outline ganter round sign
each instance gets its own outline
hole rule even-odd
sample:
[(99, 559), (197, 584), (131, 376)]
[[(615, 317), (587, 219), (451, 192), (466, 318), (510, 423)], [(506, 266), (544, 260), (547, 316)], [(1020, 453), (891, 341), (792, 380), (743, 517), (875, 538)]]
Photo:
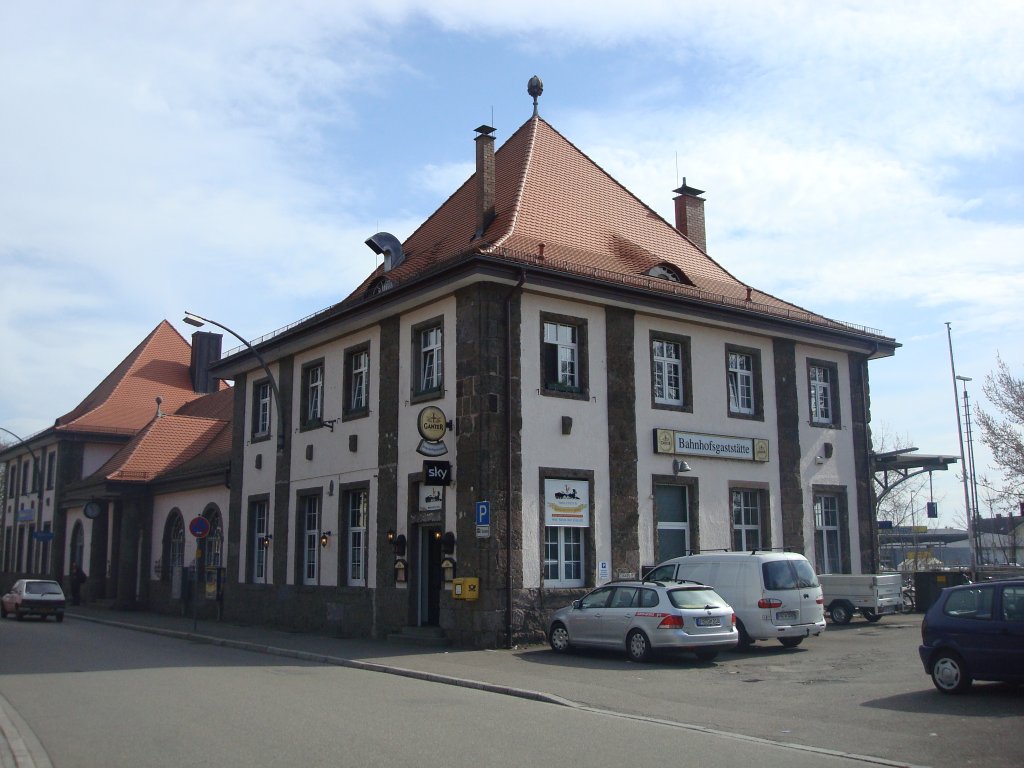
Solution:
[(418, 427), (419, 433), (424, 440), (431, 442), (438, 442), (443, 439), (447, 431), (446, 419), (442, 410), (435, 406), (429, 406), (422, 409), (419, 414), (418, 421)]

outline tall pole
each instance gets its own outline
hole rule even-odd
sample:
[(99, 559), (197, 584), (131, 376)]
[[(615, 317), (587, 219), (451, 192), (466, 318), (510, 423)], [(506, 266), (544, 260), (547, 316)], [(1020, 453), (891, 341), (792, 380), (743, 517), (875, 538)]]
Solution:
[[(971, 415), (966, 381), (971, 379), (960, 375), (959, 379), (964, 382), (963, 388), (964, 411), (966, 427), (966, 441), (971, 478), (972, 504), (972, 520), (974, 524), (974, 532), (976, 545), (980, 544), (981, 533), (978, 527), (980, 520), (978, 500), (977, 479), (973, 449), (973, 440)], [(979, 565), (984, 565), (986, 559), (983, 547), (978, 547), (979, 557)]]
[(959, 400), (951, 334), (951, 322), (946, 322), (950, 359), (951, 373), (961, 462), (965, 503), (965, 509), (967, 520), (967, 529), (969, 544), (971, 577), (975, 579), (977, 570), (976, 543), (974, 538), (972, 514), (968, 481), (968, 467), (965, 455), (963, 433), (961, 421)]

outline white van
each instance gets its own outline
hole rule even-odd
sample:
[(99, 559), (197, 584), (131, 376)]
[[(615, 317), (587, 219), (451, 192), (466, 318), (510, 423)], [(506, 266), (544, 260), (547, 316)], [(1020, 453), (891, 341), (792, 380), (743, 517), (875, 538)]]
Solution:
[(805, 557), (795, 553), (755, 551), (751, 552), (718, 552), (697, 554), (675, 558), (658, 565), (645, 576), (645, 581), (697, 581), (713, 587), (734, 609), (740, 638), (739, 647), (749, 646), (753, 641), (776, 638), (786, 647), (796, 647), (805, 637), (820, 635), (826, 628), (822, 590), (812, 567)]

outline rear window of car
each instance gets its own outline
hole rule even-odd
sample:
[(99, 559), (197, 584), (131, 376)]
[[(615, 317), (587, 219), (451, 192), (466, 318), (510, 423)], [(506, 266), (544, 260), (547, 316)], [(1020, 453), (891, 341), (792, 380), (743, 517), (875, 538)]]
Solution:
[(26, 594), (43, 595), (54, 594), (58, 595), (62, 593), (61, 587), (55, 582), (27, 582), (25, 588)]
[(816, 575), (807, 560), (786, 560), (768, 561), (762, 564), (762, 568), (765, 590), (780, 590), (819, 587)]
[(714, 591), (710, 589), (678, 589), (669, 591), (668, 595), (671, 603), (676, 607), (682, 609), (701, 609), (709, 607), (719, 608), (725, 606), (725, 601)]
[(954, 591), (950, 593), (943, 608), (943, 613), (948, 616), (958, 618), (984, 620), (992, 619), (993, 598), (995, 590), (990, 587), (979, 587)]

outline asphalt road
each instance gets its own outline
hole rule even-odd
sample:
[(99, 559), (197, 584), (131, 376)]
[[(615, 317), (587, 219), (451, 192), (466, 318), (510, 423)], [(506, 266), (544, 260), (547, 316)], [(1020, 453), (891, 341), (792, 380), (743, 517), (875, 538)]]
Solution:
[(0, 686), (5, 706), (17, 711), (57, 768), (208, 765), (231, 766), (293, 765), (314, 766), (516, 766), (567, 763), (594, 766), (677, 764), (684, 757), (687, 764), (719, 768), (756, 764), (770, 768), (847, 768), (864, 764), (856, 760), (691, 729), (646, 718), (629, 718), (454, 686), (195, 643), (69, 620), (62, 627), (50, 622), (4, 623)]
[[(276, 720), (275, 711), (302, 712), (334, 734), (336, 716), (321, 717), (321, 711), (349, 714), (343, 703), (329, 698), (330, 691), (343, 689), (384, 698), (377, 722), (361, 722), (356, 742), (379, 729), (403, 735), (396, 755), (403, 755), (405, 733), (442, 734), (436, 754), (453, 757), (443, 739), (463, 745), (455, 759), (436, 762), (450, 765), (500, 749), (496, 761), (537, 748), (539, 754), (601, 765), (619, 765), (618, 737), (642, 750), (661, 747), (664, 736), (646, 736), (653, 720), (676, 724), (657, 727), (724, 740), (725, 747), (708, 747), (711, 766), (721, 754), (740, 760), (730, 749), (755, 745), (758, 763), (770, 764), (780, 754), (787, 766), (810, 754), (813, 764), (823, 765), (824, 752), (777, 751), (776, 742), (868, 756), (896, 763), (950, 768), (974, 765), (1018, 768), (1024, 754), (1024, 692), (1006, 685), (980, 683), (965, 697), (947, 697), (935, 691), (918, 661), (919, 614), (835, 627), (790, 651), (776, 644), (759, 644), (748, 653), (726, 653), (708, 665), (686, 656), (659, 659), (651, 664), (632, 664), (621, 654), (588, 652), (559, 657), (542, 646), (506, 651), (442, 651), (206, 623), (198, 631), (254, 648), (276, 647), (276, 652), (300, 651), (318, 658), (358, 660), (393, 669), (542, 693), (617, 716), (563, 720), (567, 709), (527, 701), (495, 703), (448, 701), (451, 691), (420, 693), (406, 680), (376, 674), (353, 682), (330, 666), (296, 664), (257, 654), (223, 657), (224, 649), (87, 624), (72, 616), (63, 624), (0, 623), (0, 695), (11, 691), (17, 707), (29, 706), (39, 681), (70, 674), (63, 654), (98, 643), (96, 660), (79, 671), (102, 678), (128, 670), (137, 687), (150, 691), (179, 737), (160, 743), (169, 748), (196, 729), (203, 739), (225, 698), (254, 706), (268, 697), (274, 703), (251, 714), (256, 721)], [(304, 705), (301, 697), (288, 705), (291, 680), (313, 693), (305, 678), (337, 681)], [(186, 619), (105, 613), (111, 618), (191, 631)], [(252, 671), (243, 676), (262, 679), (265, 667), (278, 669), (256, 690), (233, 689), (240, 668)], [(179, 716), (173, 702), (195, 690), (200, 720), (192, 720), (190, 705)], [(62, 644), (57, 663), (41, 650), (54, 637)], [(262, 731), (290, 745), (292, 728)], [(643, 764), (659, 755), (636, 753), (621, 763)], [(704, 754), (697, 745), (679, 745), (671, 737), (672, 749), (696, 750), (677, 754)], [(113, 690), (96, 689), (96, 699), (117, 698)], [(417, 705), (406, 711), (402, 696), (407, 692)], [(435, 759), (433, 750), (416, 755), (417, 762)], [(85, 678), (62, 678), (56, 690)], [(479, 731), (483, 753), (469, 745)], [(304, 760), (319, 765), (317, 757), (300, 750)], [(234, 757), (211, 748), (229, 766)], [(421, 732), (415, 712), (426, 712)], [(138, 701), (126, 715), (144, 712)], [(620, 723), (632, 723), (624, 736), (618, 730)], [(637, 746), (638, 726), (646, 733)], [(208, 689), (216, 696), (204, 704)], [(140, 724), (147, 734), (155, 725)]]

